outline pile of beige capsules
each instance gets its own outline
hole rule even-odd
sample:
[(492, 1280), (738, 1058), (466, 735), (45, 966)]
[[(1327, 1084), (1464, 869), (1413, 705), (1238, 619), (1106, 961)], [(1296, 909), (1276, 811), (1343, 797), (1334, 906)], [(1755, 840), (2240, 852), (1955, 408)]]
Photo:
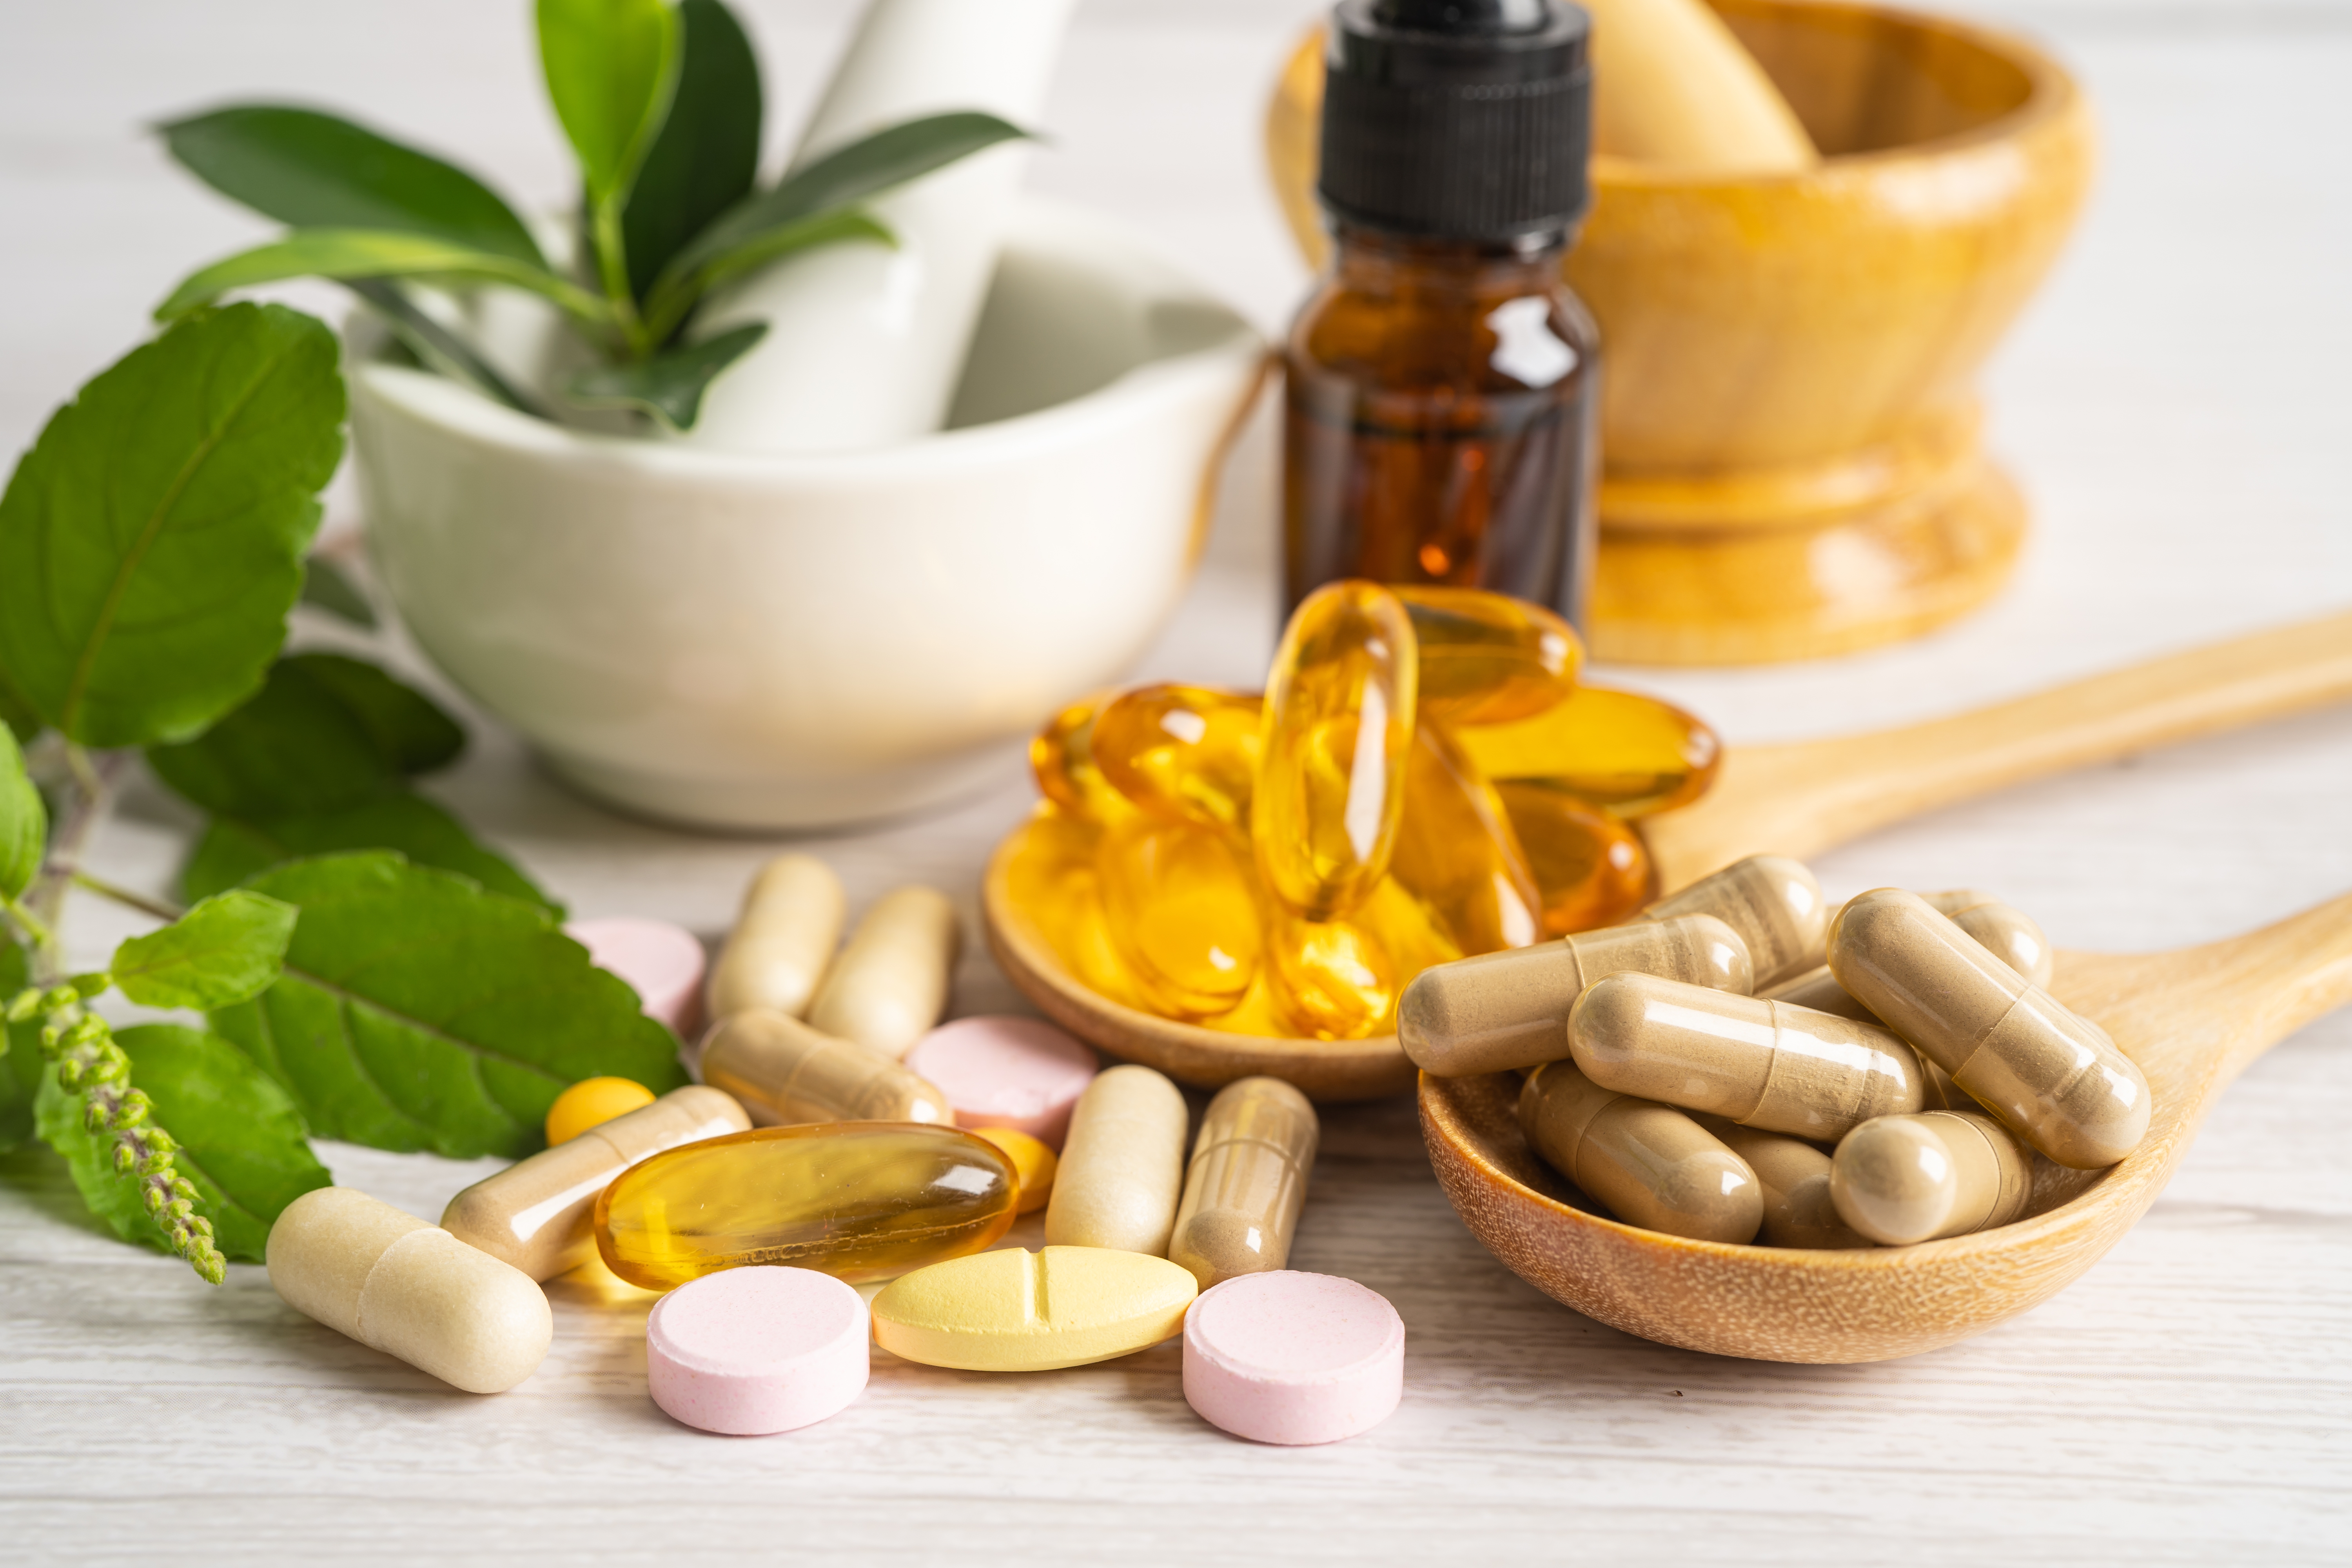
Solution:
[(1813, 874), (1794, 860), (1764, 855), (1741, 861), (1650, 907), (1638, 921), (1432, 968), (1407, 988), (1399, 1011), (1400, 1040), (1412, 1061), (1435, 1077), (1529, 1068), (1517, 1108), (1523, 1133), (1541, 1159), (1622, 1220), (1673, 1237), (1819, 1249), (1906, 1245), (1987, 1230), (2019, 1218), (2032, 1195), (2034, 1153), (2070, 1169), (2100, 1169), (2124, 1159), (2147, 1134), (2150, 1108), (2147, 1081), (2100, 1027), (2050, 995), (2051, 951), (2032, 920), (1980, 892), (1867, 891), (1831, 916)]

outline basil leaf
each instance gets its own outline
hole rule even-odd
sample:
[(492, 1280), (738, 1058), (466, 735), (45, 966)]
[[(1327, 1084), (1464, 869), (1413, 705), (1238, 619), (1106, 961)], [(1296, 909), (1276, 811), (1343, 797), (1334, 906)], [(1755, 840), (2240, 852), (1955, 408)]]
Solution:
[(214, 1014), (213, 1026), (289, 1090), (315, 1134), (394, 1150), (429, 1150), (450, 1157), (520, 1156), (541, 1145), (543, 1117), (559, 1092), (580, 1078), (625, 1076), (660, 1092), (685, 1082), (671, 1032), (642, 1014), (628, 984), (592, 965), (585, 949), (563, 935), (548, 911), (488, 892), (467, 879), (378, 851), (297, 861), (257, 878), (253, 888), (301, 909), (283, 977), (257, 1001)]
[(171, 924), (119, 944), (109, 970), (113, 982), (128, 999), (143, 1006), (210, 1010), (232, 1006), (257, 996), (276, 980), (296, 925), (297, 910), (282, 901), (247, 889), (236, 889), (203, 900)]
[(576, 374), (566, 385), (567, 398), (586, 407), (629, 407), (653, 415), (677, 430), (690, 429), (698, 419), (701, 400), (710, 382), (765, 336), (769, 324), (754, 321), (698, 343), (682, 347), (636, 363)]
[(537, 293), (571, 313), (593, 321), (604, 321), (610, 312), (603, 300), (540, 265), (431, 236), (392, 230), (345, 228), (305, 228), (208, 265), (184, 278), (153, 312), (157, 320), (171, 321), (185, 315), (233, 290), (299, 278), (314, 277), (348, 281), (397, 277), (431, 279), (454, 283), (504, 283)]
[(314, 555), (308, 559), (299, 602), (364, 629), (375, 629), (379, 622), (372, 604), (348, 574), (330, 557)]
[(102, 373), (52, 417), (0, 499), (0, 664), (27, 707), (70, 739), (90, 747), (139, 745), (184, 738), (200, 731), (254, 691), (279, 646), (320, 511), (315, 497), (341, 461), (344, 396), (334, 335), (316, 320), (279, 306), (240, 305), (181, 322)]
[(291, 227), (401, 230), (423, 234), (543, 268), (544, 260), (527, 226), (507, 204), (478, 179), (444, 161), (336, 116), (286, 105), (251, 104), (231, 106), (158, 127), (173, 158), (221, 194)]
[(26, 773), (22, 754), (11, 731), (0, 725), (0, 899), (14, 900), (22, 894), (37, 874), (47, 848), (47, 811), (40, 795)]
[(632, 293), (643, 300), (666, 262), (721, 213), (749, 194), (756, 184), (763, 109), (758, 61), (739, 21), (720, 0), (682, 0), (678, 12), (681, 37), (677, 78), (667, 116), (636, 173), (623, 213), (622, 228)]
[[(34, 1135), (34, 1106), (45, 1064), (37, 1039), (40, 1024), (37, 1019), (14, 1025), (0, 1025), (0, 1045), (5, 1045), (5, 1054), (0, 1056), (0, 1153), (17, 1148)], [(28, 955), (4, 932), (0, 932), (0, 997), (11, 998), (30, 983)]]
[(181, 872), (181, 897), (193, 901), (235, 887), (287, 860), (351, 850), (379, 848), (397, 851), (414, 863), (456, 872), (477, 881), (491, 892), (540, 906), (561, 918), (564, 910), (506, 859), (481, 845), (450, 815), (425, 798), (404, 792), (335, 811), (255, 823), (216, 819), (210, 824)]
[(550, 99), (581, 165), (591, 205), (625, 195), (669, 103), (678, 42), (677, 17), (666, 0), (538, 0), (536, 17), (542, 66)]
[(398, 681), (373, 665), (338, 654), (300, 654), (279, 659), (258, 694), (194, 741), (148, 750), (149, 764), (169, 787), (210, 814), (249, 822), (334, 810), (393, 793), (410, 776), (445, 766), (464, 750), (465, 731), (425, 695)]
[[(240, 1052), (216, 1036), (175, 1025), (143, 1025), (117, 1031), (116, 1039), (131, 1061), (131, 1082), (154, 1100), (154, 1119), (177, 1144), (173, 1165), (199, 1192), (199, 1210), (214, 1222), (215, 1245), (232, 1260), (261, 1263), (268, 1230), (282, 1209), (305, 1192), (331, 1184), (331, 1177), (308, 1143), (299, 1112), (283, 1090)], [(66, 1159), (83, 1200), (123, 1238), (168, 1251), (161, 1228), (145, 1214), (136, 1184), (113, 1174), (110, 1139), (83, 1128), (79, 1097), (57, 1086), (54, 1072), (44, 1070), (37, 1105), (40, 1135)]]

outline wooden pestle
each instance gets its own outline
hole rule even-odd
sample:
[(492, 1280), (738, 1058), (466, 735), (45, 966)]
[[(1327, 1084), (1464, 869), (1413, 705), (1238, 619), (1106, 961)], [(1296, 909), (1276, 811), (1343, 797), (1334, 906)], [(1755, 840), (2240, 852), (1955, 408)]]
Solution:
[(1820, 157), (1811, 139), (1778, 89), (1718, 16), (1702, 0), (1580, 0), (1593, 18), (1591, 48), (1594, 84), (1594, 149), (1597, 153), (1690, 172), (1752, 174), (1796, 172), (1815, 166)]

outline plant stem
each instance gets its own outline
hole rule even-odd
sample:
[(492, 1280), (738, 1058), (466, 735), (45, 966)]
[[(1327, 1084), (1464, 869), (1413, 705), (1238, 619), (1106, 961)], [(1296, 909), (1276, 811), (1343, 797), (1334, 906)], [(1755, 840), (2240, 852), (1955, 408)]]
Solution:
[(65, 751), (76, 796), (53, 832), (41, 871), (22, 902), (22, 909), (40, 929), (32, 953), (36, 983), (51, 986), (66, 978), (66, 967), (61, 948), (63, 900), (80, 871), (80, 863), (92, 837), (110, 809), (116, 782), (130, 764), (130, 754), (120, 751), (94, 756), (77, 743), (68, 742)]
[(624, 337), (626, 356), (634, 360), (648, 357), (655, 344), (648, 338), (629, 282), (622, 223), (623, 209), (620, 200), (608, 198), (596, 202), (591, 225), (593, 247), (599, 278), (616, 324)]
[(74, 871), (70, 878), (72, 884), (139, 911), (168, 922), (177, 921), (185, 911), (168, 903), (121, 887), (84, 872)]

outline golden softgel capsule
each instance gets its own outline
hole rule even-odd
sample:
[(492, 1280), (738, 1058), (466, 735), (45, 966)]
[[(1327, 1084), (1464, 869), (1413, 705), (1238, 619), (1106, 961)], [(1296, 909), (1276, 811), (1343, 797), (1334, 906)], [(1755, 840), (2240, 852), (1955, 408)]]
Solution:
[(705, 1083), (741, 1102), (757, 1121), (772, 1124), (849, 1121), (902, 1121), (953, 1125), (954, 1110), (943, 1092), (894, 1059), (780, 1013), (762, 1009), (734, 1015), (717, 1026), (702, 1041), (698, 1067)]
[(1546, 936), (1564, 936), (1626, 921), (1650, 899), (1654, 878), (1652, 862), (1642, 838), (1627, 824), (1572, 795), (1541, 783), (1507, 781), (1495, 784), (1538, 885), (1542, 902), (1541, 922)]
[(1090, 745), (1097, 768), (1122, 795), (1148, 814), (1170, 820), (1185, 820), (1245, 838), (1260, 753), (1262, 702), (1258, 695), (1176, 684), (1157, 684), (1129, 690), (1109, 703), (1095, 721)]
[(1841, 910), (1830, 940), (1829, 964), (1840, 985), (1950, 1075), (1958, 1086), (2042, 1154), (2070, 1168), (2095, 1169), (2116, 1163), (2136, 1148), (2146, 1134), (2152, 1108), (2145, 1075), (2096, 1026), (2079, 1017), (1914, 894), (1889, 888), (1860, 895)]
[(1104, 830), (1096, 864), (1108, 936), (1124, 969), (1151, 1010), (1166, 1017), (1199, 1021), (1237, 1007), (1257, 975), (1264, 946), (1259, 895), (1245, 847), (1225, 832), (1190, 821), (1139, 816)]
[(1028, 746), (1033, 775), (1043, 796), (1069, 813), (1099, 823), (1116, 820), (1135, 809), (1104, 776), (1092, 756), (1092, 739), (1095, 724), (1113, 694), (1099, 691), (1066, 707), (1046, 722)]
[(1314, 1161), (1320, 1129), (1312, 1104), (1295, 1087), (1274, 1078), (1252, 1077), (1228, 1085), (1210, 1102), (1197, 1135), (1168, 1252), (1169, 1259), (1192, 1272), (1202, 1290), (1236, 1275), (1281, 1269), (1286, 1262)]
[(1936, 1110), (1878, 1119), (1857, 1128), (1840, 1142), (1832, 1165), (1831, 1194), (1838, 1214), (1856, 1231), (1885, 1245), (1905, 1245), (1968, 1234), (2008, 1224), (2021, 1214), (2031, 1195), (2032, 1170), (2028, 1154), (2006, 1128), (1979, 1112)]
[(1517, 1119), (1530, 1146), (1551, 1166), (1626, 1223), (1669, 1235), (1715, 1242), (1747, 1243), (1755, 1237), (1763, 1217), (1762, 1188), (1746, 1163), (1684, 1112), (1664, 1105), (1617, 1093), (1594, 1084), (1570, 1063), (1555, 1061), (1540, 1067), (1524, 1084), (1517, 1104)]
[(1620, 973), (1593, 983), (1577, 1002), (1568, 1030), (1572, 1057), (1582, 1072), (1605, 1088), (1727, 1118), (1745, 1126), (1831, 1142), (1873, 1117), (1919, 1110), (1923, 1102), (1923, 1072), (1916, 1055), (1902, 1038), (1874, 1025), (1648, 974)]
[(1742, 859), (1646, 908), (1642, 918), (1654, 920), (1696, 913), (1715, 914), (1739, 933), (1749, 951), (1757, 990), (1764, 990), (1822, 964), (1828, 913), (1819, 884), (1808, 867), (1781, 856), (1759, 855)]
[(1391, 875), (1403, 889), (1435, 911), (1464, 952), (1478, 953), (1528, 946), (1540, 937), (1542, 899), (1500, 797), (1439, 726), (1423, 721), (1415, 731), (1408, 765), (1404, 803), (1391, 863)]
[(646, 1289), (667, 1290), (709, 1273), (750, 1264), (807, 1268), (850, 1281), (877, 1279), (981, 1250), (1003, 1236), (1014, 1218), (1018, 1177), (1010, 1157), (984, 1140), (951, 1128), (895, 1123), (837, 1123), (761, 1128), (655, 1154), (616, 1178), (596, 1201), (594, 1228), (598, 1249), (614, 1274)]
[(1419, 700), (1423, 714), (1449, 725), (1487, 725), (1525, 719), (1552, 709), (1573, 697), (1582, 647), (1568, 623), (1553, 612), (1524, 600), (1476, 589), (1414, 585), (1391, 588), (1407, 610), (1416, 635)]
[(1533, 1066), (1570, 1055), (1567, 1020), (1585, 989), (1607, 976), (1632, 970), (1744, 995), (1751, 983), (1751, 969), (1745, 944), (1728, 926), (1711, 916), (1698, 915), (1608, 928), (1528, 948), (1471, 957), (1424, 971), (1407, 986), (1397, 1015), (1400, 1044), (1415, 1065), (1439, 1077), (1452, 1077)]
[(1498, 781), (1542, 782), (1628, 819), (1674, 808), (1698, 798), (1710, 786), (1720, 766), (1723, 750), (1715, 733), (1696, 717), (1674, 706), (1640, 694), (1582, 685), (1568, 700), (1513, 722), (1468, 724), (1460, 731), (1463, 743), (1483, 773)]

